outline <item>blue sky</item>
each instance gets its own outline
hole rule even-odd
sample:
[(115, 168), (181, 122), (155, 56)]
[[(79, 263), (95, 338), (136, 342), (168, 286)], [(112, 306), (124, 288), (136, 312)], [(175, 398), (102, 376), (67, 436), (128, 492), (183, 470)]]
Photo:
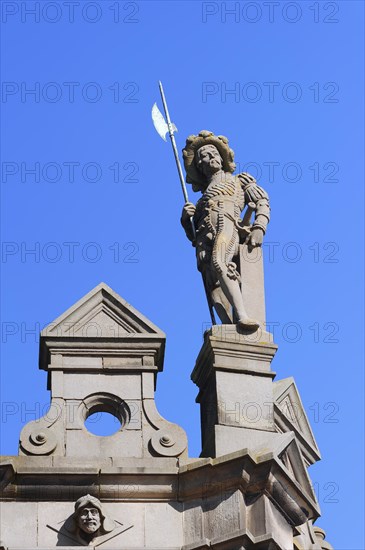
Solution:
[(363, 497), (357, 487), (363, 487), (363, 203), (363, 2), (114, 2), (2, 2), (2, 349), (2, 454), (16, 454), (20, 428), (47, 408), (46, 374), (38, 371), (38, 331), (103, 280), (168, 334), (164, 372), (159, 376), (156, 399), (161, 415), (182, 425), (188, 434), (190, 456), (200, 455), (199, 409), (195, 402), (197, 389), (189, 379), (209, 317), (193, 252), (179, 224), (182, 198), (171, 149), (156, 133), (149, 114), (154, 101), (160, 102), (157, 81), (163, 80), (172, 118), (179, 130), (176, 139), (180, 150), (188, 135), (206, 129), (228, 136), (241, 170), (250, 171), (271, 195), (272, 216), (264, 247), (267, 315), (279, 349), (272, 365), (278, 379), (294, 376), (323, 457), (310, 471), (324, 516), (318, 522), (336, 549), (363, 549)]

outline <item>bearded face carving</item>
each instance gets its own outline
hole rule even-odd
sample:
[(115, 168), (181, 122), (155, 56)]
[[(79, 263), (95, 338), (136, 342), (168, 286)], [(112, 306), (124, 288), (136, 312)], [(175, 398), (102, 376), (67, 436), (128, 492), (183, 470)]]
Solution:
[(97, 508), (85, 506), (79, 510), (77, 520), (77, 524), (80, 529), (87, 534), (91, 534), (95, 535), (99, 530), (101, 526), (101, 522), (100, 513)]
[(75, 511), (72, 517), (73, 530), (77, 536), (83, 541), (89, 543), (98, 537), (106, 534), (114, 530), (116, 526), (115, 522), (106, 516), (103, 510), (101, 502), (96, 498), (90, 495), (85, 495), (76, 501), (75, 506)]

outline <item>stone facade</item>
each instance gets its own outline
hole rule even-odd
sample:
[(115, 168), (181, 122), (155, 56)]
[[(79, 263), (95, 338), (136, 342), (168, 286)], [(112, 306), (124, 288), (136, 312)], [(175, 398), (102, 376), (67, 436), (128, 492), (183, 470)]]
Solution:
[[(19, 456), (2, 457), (0, 469), (1, 497), (1, 548), (10, 550), (84, 547), (109, 549), (190, 550), (206, 549), (225, 550), (322, 550), (332, 548), (324, 539), (324, 532), (312, 524), (321, 514), (306, 469), (321, 457), (292, 378), (275, 382), (271, 364), (277, 348), (263, 326), (256, 334), (246, 334), (234, 325), (219, 325), (208, 331), (191, 376), (199, 389), (197, 400), (201, 406), (202, 449), (201, 458), (189, 458), (186, 434), (182, 428), (162, 418), (156, 408), (154, 397), (157, 375), (163, 368), (165, 337), (164, 333), (107, 286), (103, 282), (41, 332), (40, 368), (47, 371), (51, 400), (50, 409), (44, 417), (25, 426), (20, 435)], [(112, 414), (120, 423), (120, 429), (112, 436), (95, 436), (86, 429), (85, 420), (92, 414), (100, 411)], [(262, 304), (256, 304), (259, 320), (264, 315)], [(79, 512), (84, 512), (84, 523), (80, 523)]]

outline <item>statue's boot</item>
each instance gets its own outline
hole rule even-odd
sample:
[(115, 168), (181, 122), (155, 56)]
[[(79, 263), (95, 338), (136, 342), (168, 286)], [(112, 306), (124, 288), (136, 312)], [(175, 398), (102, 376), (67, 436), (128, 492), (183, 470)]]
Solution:
[(248, 317), (244, 306), (241, 291), (237, 280), (233, 280), (227, 277), (221, 277), (220, 280), (221, 286), (227, 298), (231, 304), (235, 313), (236, 313), (235, 317), (238, 319), (237, 324), (239, 326), (243, 329), (252, 332), (256, 331), (260, 327), (259, 322)]

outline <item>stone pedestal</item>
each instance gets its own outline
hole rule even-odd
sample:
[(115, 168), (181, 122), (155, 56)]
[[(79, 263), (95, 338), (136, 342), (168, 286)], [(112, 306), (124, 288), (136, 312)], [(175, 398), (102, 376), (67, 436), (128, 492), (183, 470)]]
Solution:
[[(225, 461), (227, 457), (246, 452), (256, 464), (254, 468), (256, 477), (252, 485), (248, 482), (243, 490), (245, 507), (246, 531), (236, 538), (232, 535), (224, 548), (303, 549), (321, 549), (323, 545), (314, 533), (312, 523), (320, 512), (306, 468), (315, 462), (320, 456), (297, 390), (293, 378), (274, 382), (275, 373), (270, 367), (278, 347), (272, 342), (272, 335), (264, 330), (264, 300), (260, 300), (248, 312), (261, 320), (261, 327), (254, 333), (243, 332), (236, 325), (215, 325), (204, 334), (204, 341), (191, 376), (199, 389), (197, 401), (200, 405), (202, 433), (202, 457), (216, 457), (216, 461)], [(271, 475), (267, 469), (259, 471), (263, 463), (285, 467), (285, 481)], [(299, 487), (306, 502), (296, 507), (299, 501), (292, 491)], [(308, 507), (309, 502), (313, 503), (316, 511), (313, 516)], [(280, 498), (280, 503), (273, 504), (276, 498)]]
[(260, 329), (254, 334), (241, 333), (236, 325), (216, 325), (204, 334), (204, 343), (198, 356), (192, 375), (192, 379), (200, 389), (197, 399), (201, 407), (202, 445), (202, 456), (218, 456), (247, 447), (254, 440), (258, 442), (266, 438), (266, 434), (275, 432), (274, 417), (273, 379), (275, 374), (271, 369), (271, 362), (278, 347), (273, 343), (271, 334)]

